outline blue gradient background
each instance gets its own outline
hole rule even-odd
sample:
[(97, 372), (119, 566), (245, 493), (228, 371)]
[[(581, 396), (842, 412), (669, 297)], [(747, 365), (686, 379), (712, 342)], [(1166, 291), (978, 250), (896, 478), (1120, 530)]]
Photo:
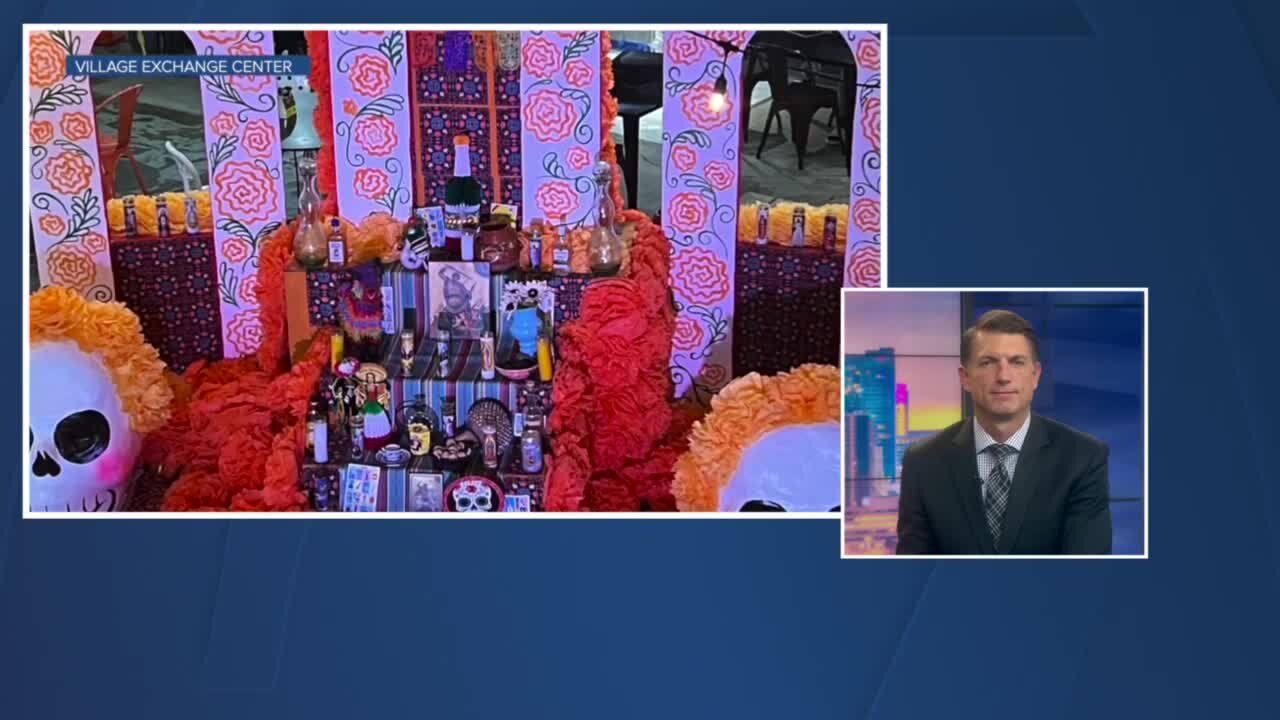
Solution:
[[(905, 286), (1150, 286), (1150, 559), (1146, 561), (966, 562), (838, 560), (839, 521), (249, 522), (20, 522), (19, 457), (9, 456), (0, 491), (0, 717), (325, 718), (385, 716), (613, 718), (692, 717), (1260, 717), (1276, 715), (1277, 575), (1280, 505), (1272, 447), (1277, 436), (1275, 253), (1262, 243), (1276, 240), (1280, 100), (1280, 8), (1270, 0), (1170, 3), (1096, 0), (905, 0), (796, 6), (753, 0), (719, 6), (656, 0), (593, 7), (598, 21), (886, 21), (890, 22), (890, 282)], [(315, 2), (88, 3), (22, 3), (26, 20), (462, 20), (466, 6), (349, 5), (317, 14)], [(20, 239), (22, 90), (16, 25), (10, 24), (4, 104), (4, 211)], [(494, 4), (469, 10), (472, 20), (583, 21), (579, 3)], [(14, 303), (0, 318), (15, 349), (3, 361), (13, 377), (20, 365), (20, 241), (3, 251)], [(18, 452), (23, 432), (18, 404), (8, 404), (0, 431)]]

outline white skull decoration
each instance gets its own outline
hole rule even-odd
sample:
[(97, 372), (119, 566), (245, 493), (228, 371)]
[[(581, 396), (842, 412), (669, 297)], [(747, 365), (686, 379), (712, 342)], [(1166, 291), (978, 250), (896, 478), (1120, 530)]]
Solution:
[(492, 489), (484, 482), (477, 480), (462, 480), (454, 487), (451, 494), (453, 498), (455, 510), (459, 512), (490, 512), (494, 510), (494, 501)]
[(141, 437), (132, 430), (112, 379), (98, 358), (82, 351), (73, 340), (39, 342), (31, 349), (30, 448), (30, 506), (33, 511), (112, 511), (122, 506), (133, 465), (141, 445)]
[(142, 444), (142, 434), (162, 427), (169, 419), (173, 393), (165, 378), (165, 367), (156, 349), (147, 344), (138, 317), (121, 303), (89, 301), (70, 288), (48, 285), (30, 298), (29, 504), (31, 511), (98, 512), (124, 509), (126, 491)]

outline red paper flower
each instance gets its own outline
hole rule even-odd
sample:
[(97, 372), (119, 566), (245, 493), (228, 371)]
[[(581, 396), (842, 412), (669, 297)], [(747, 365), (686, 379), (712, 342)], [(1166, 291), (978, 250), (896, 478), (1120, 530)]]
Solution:
[(346, 114), (350, 116), (355, 116), (359, 111), (358, 105), (350, 98), (343, 99), (343, 109)]
[(695, 192), (685, 191), (674, 196), (668, 208), (668, 216), (672, 226), (676, 229), (685, 233), (695, 233), (708, 229), (711, 221), (712, 209), (706, 197)]
[(580, 198), (568, 181), (560, 180), (553, 180), (547, 182), (538, 188), (535, 194), (535, 204), (545, 217), (567, 217), (579, 208)]
[(855, 55), (857, 60), (858, 65), (865, 69), (872, 70), (880, 70), (880, 42), (878, 38), (862, 38), (856, 45)]
[(48, 33), (34, 33), (30, 38), (29, 57), (29, 79), (31, 87), (40, 88), (52, 86), (65, 78), (66, 74), (66, 52)]
[(879, 153), (880, 147), (880, 98), (872, 97), (866, 102), (861, 123), (863, 135), (871, 144), (873, 150)]
[[(266, 89), (274, 77), (270, 75), (237, 75), (231, 77), (231, 84), (242, 91), (252, 93)], [(244, 56), (261, 56), (265, 54), (261, 46), (248, 43), (240, 43), (229, 48), (227, 52), (229, 55)]]
[(594, 76), (594, 72), (590, 66), (585, 62), (579, 59), (575, 59), (566, 64), (565, 69), (565, 77), (569, 84), (580, 88), (585, 87), (590, 83)]
[(210, 128), (219, 135), (231, 135), (235, 133), (238, 128), (238, 121), (234, 114), (227, 111), (221, 111), (214, 116), (210, 121)]
[(268, 157), (276, 143), (276, 128), (270, 123), (264, 119), (255, 119), (246, 123), (241, 145), (251, 157), (260, 158)]
[(852, 214), (855, 226), (863, 232), (874, 233), (880, 232), (880, 205), (877, 200), (863, 197), (854, 203)]
[(384, 170), (373, 168), (361, 168), (356, 171), (354, 178), (354, 184), (357, 195), (370, 200), (376, 200), (386, 195), (391, 189), (389, 176)]
[(34, 145), (40, 145), (48, 143), (52, 141), (54, 137), (54, 131), (53, 124), (48, 121), (35, 121), (31, 123), (30, 131), (31, 143)]
[(239, 313), (233, 317), (227, 326), (227, 336), (236, 350), (238, 355), (246, 355), (255, 352), (263, 340), (262, 328), (258, 318), (258, 309), (250, 309)]
[(95, 232), (90, 232), (83, 236), (83, 243), (86, 249), (95, 254), (104, 253), (108, 251), (109, 247), (107, 240), (102, 234)]
[(248, 259), (252, 254), (253, 250), (248, 241), (241, 237), (231, 237), (224, 240), (222, 247), (222, 255), (228, 262), (237, 263), (241, 263)]
[(577, 108), (573, 102), (561, 95), (559, 91), (546, 89), (533, 92), (524, 106), (523, 115), (524, 126), (541, 142), (557, 142), (569, 137), (578, 118)]
[(574, 170), (580, 171), (588, 167), (591, 162), (591, 157), (589, 152), (582, 146), (572, 146), (566, 153), (566, 161), (570, 168)]
[(386, 156), (392, 154), (398, 146), (399, 139), (394, 122), (388, 117), (384, 115), (364, 115), (355, 122), (354, 137), (358, 145), (367, 152), (375, 156)]
[(66, 224), (62, 217), (52, 214), (44, 214), (39, 218), (38, 225), (42, 232), (51, 236), (62, 236), (66, 230)]
[(63, 134), (68, 140), (75, 141), (85, 140), (94, 135), (93, 123), (90, 117), (84, 112), (68, 112), (60, 119), (60, 126)]
[(94, 284), (96, 277), (96, 267), (92, 256), (82, 247), (69, 244), (61, 244), (50, 250), (46, 257), (49, 275), (54, 284), (69, 287), (82, 292)]
[(78, 152), (69, 150), (52, 157), (47, 163), (45, 169), (51, 187), (59, 193), (68, 194), (79, 194), (89, 187), (94, 173), (94, 168), (90, 160)]
[(554, 43), (544, 38), (535, 36), (525, 43), (522, 49), (522, 71), (527, 72), (532, 76), (539, 79), (550, 79), (559, 68), (561, 57), (561, 51)]
[(847, 261), (846, 281), (848, 286), (859, 287), (880, 287), (880, 247), (878, 243), (868, 242), (857, 246), (852, 255)]
[(257, 276), (252, 273), (243, 277), (238, 290), (237, 295), (241, 302), (250, 307), (257, 305), (258, 301), (256, 291), (258, 283)]
[(671, 33), (666, 43), (666, 52), (675, 65), (689, 65), (698, 60), (709, 46), (706, 42), (691, 33), (683, 32)]
[(219, 166), (215, 178), (216, 193), (214, 198), (219, 216), (234, 219), (244, 223), (259, 222), (275, 218), (279, 208), (279, 196), (278, 181), (272, 177), (265, 167), (254, 162), (244, 161), (229, 161)]
[(392, 69), (383, 55), (369, 52), (365, 52), (357, 55), (352, 65), (350, 79), (353, 90), (363, 96), (372, 98), (381, 96), (390, 88), (393, 77)]
[(689, 316), (681, 316), (676, 321), (673, 337), (673, 347), (678, 350), (690, 351), (701, 348), (705, 340), (705, 332), (701, 323)]
[(215, 44), (224, 45), (236, 42), (245, 35), (245, 31), (197, 31), (198, 37)]
[(718, 191), (723, 191), (728, 189), (732, 186), (736, 176), (736, 172), (728, 163), (721, 161), (711, 161), (704, 167), (704, 174), (709, 183)]
[(722, 259), (708, 249), (693, 246), (679, 252), (672, 261), (673, 287), (682, 297), (691, 302), (706, 305), (717, 303), (728, 296), (729, 289), (728, 268)]
[(699, 375), (704, 385), (712, 387), (718, 387), (724, 384), (728, 377), (728, 371), (723, 365), (712, 363), (708, 363), (701, 368)]
[(679, 143), (674, 146), (671, 151), (671, 160), (673, 165), (681, 172), (690, 172), (696, 164), (698, 159), (697, 152), (688, 143)]
[(705, 130), (712, 130), (723, 126), (730, 122), (735, 116), (733, 99), (727, 96), (719, 110), (713, 110), (710, 102), (715, 90), (711, 84), (702, 84), (688, 90), (681, 97), (681, 106), (686, 117), (696, 126)]

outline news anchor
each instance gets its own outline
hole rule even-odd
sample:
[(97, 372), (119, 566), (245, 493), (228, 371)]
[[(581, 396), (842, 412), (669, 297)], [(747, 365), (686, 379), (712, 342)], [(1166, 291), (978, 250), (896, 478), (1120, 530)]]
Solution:
[(1112, 546), (1108, 474), (1108, 446), (1099, 440), (1030, 411), (1041, 374), (1038, 340), (1032, 326), (1022, 317), (1007, 310), (993, 310), (985, 314), (962, 335), (959, 381), (972, 400), (975, 415), (907, 448), (903, 459), (898, 524), (897, 554), (982, 555), (1110, 555)]

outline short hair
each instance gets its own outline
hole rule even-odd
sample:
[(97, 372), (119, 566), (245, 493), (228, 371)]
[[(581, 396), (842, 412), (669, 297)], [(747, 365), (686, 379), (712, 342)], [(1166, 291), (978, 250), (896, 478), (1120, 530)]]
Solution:
[(1033, 327), (1026, 319), (1011, 311), (998, 309), (989, 311), (981, 316), (976, 323), (965, 331), (961, 340), (961, 351), (962, 363), (967, 364), (969, 361), (974, 339), (977, 333), (983, 331), (1004, 334), (1015, 334), (1025, 336), (1031, 347), (1033, 362), (1040, 362), (1038, 338)]

